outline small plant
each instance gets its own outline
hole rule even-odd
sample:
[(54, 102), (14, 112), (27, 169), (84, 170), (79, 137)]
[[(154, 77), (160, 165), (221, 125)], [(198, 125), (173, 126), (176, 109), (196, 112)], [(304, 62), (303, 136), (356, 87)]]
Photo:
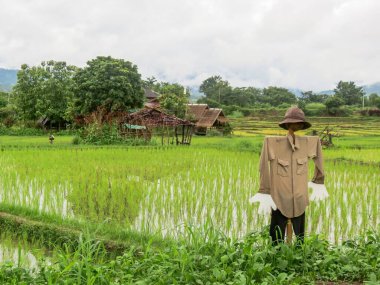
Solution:
[(81, 140), (80, 136), (76, 135), (75, 135), (72, 140), (72, 144), (77, 145), (79, 145), (81, 141)]

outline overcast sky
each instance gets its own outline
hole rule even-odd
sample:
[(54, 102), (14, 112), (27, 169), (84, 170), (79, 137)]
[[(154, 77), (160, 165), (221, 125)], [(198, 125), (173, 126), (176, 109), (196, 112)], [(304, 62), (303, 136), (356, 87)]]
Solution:
[(374, 0), (90, 0), (0, 0), (0, 67), (19, 68), (21, 64), (37, 65), (44, 60), (62, 60), (77, 66), (84, 66), (87, 61), (101, 55), (126, 59), (137, 65), (143, 78), (154, 76), (161, 80), (180, 83), (186, 85), (196, 85), (212, 75), (220, 75), (234, 86), (246, 86), (265, 87), (270, 85), (316, 91), (334, 88), (339, 80), (354, 81), (359, 85), (370, 84), (380, 80), (380, 0)]

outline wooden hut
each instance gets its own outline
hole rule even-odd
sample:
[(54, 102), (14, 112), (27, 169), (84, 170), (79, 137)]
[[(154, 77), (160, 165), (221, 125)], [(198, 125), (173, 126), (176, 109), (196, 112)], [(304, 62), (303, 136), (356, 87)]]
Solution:
[(223, 113), (222, 109), (216, 108), (209, 108), (207, 104), (188, 104), (187, 112), (187, 116), (191, 117), (191, 120), (195, 122), (195, 133), (201, 135), (205, 135), (209, 129), (215, 129), (219, 131), (223, 131), (224, 127), (229, 126), (228, 120)]
[(172, 115), (165, 113), (161, 109), (145, 107), (145, 108), (137, 112), (129, 114), (125, 119), (124, 124), (125, 135), (143, 137), (147, 139), (150, 139), (153, 132), (161, 136), (161, 140), (162, 144), (190, 144), (194, 125), (191, 121), (184, 120)]
[(150, 89), (146, 88), (145, 87), (144, 91), (146, 99), (146, 103), (144, 105), (145, 107), (154, 108), (158, 108), (160, 107), (160, 103), (158, 99), (158, 98), (160, 95), (160, 94)]

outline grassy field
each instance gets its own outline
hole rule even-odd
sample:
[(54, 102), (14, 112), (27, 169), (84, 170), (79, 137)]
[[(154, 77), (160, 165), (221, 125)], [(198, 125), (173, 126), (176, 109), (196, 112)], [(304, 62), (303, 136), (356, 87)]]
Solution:
[[(47, 137), (20, 137), (0, 136), (0, 168), (0, 211), (52, 223), (62, 227), (78, 230), (85, 228), (106, 238), (120, 242), (142, 240), (142, 236), (163, 239), (191, 240), (195, 230), (208, 225), (219, 232), (216, 236), (234, 240), (246, 239), (249, 233), (262, 231), (269, 224), (269, 217), (257, 215), (258, 204), (248, 204), (248, 199), (258, 191), (258, 161), (264, 134), (281, 135), (285, 133), (273, 127), (276, 117), (271, 121), (250, 119), (234, 120), (235, 130), (233, 137), (194, 137), (191, 146), (146, 146), (142, 147), (73, 145), (71, 136), (57, 136), (53, 145), (49, 144)], [(339, 135), (334, 138), (334, 147), (323, 150), (325, 160), (326, 186), (330, 194), (329, 200), (318, 203), (312, 202), (306, 212), (307, 233), (313, 236), (317, 233), (320, 238), (339, 246), (345, 241), (367, 236), (369, 231), (379, 232), (380, 210), (378, 202), (380, 198), (380, 121), (373, 119), (366, 121), (359, 119), (334, 121), (319, 117), (314, 124), (318, 131), (329, 121)], [(369, 279), (370, 274), (357, 280)]]

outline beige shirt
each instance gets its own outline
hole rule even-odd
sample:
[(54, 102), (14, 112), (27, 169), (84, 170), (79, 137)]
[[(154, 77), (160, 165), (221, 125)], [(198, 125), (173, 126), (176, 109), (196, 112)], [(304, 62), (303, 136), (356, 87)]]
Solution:
[(296, 217), (302, 215), (309, 203), (308, 194), (308, 160), (313, 158), (315, 166), (314, 176), (312, 182), (319, 184), (324, 184), (324, 177), (322, 151), (319, 137), (315, 136), (295, 136), (295, 142), (293, 145), (293, 139), (291, 135), (280, 137), (265, 137), (260, 159), (260, 193), (270, 194), (277, 207), (283, 215), (289, 218)]

